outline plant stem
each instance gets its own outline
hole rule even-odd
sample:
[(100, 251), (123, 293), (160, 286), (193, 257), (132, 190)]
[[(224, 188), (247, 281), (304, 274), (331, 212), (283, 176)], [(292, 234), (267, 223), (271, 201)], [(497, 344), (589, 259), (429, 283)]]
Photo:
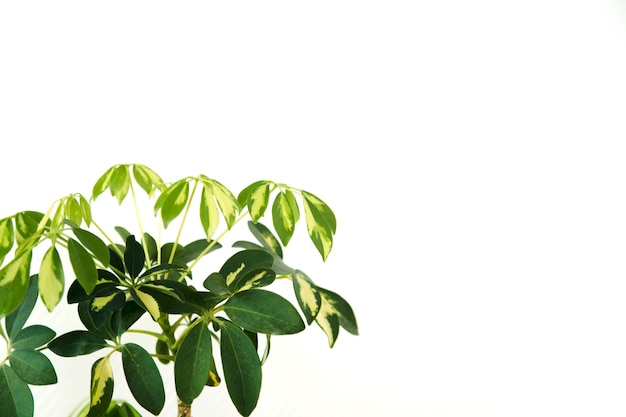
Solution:
[(178, 232), (175, 239), (173, 248), (168, 262), (172, 263), (176, 253), (176, 249), (178, 245), (181, 236), (192, 201), (196, 191), (198, 184), (198, 180), (196, 178), (185, 208)]
[(183, 401), (179, 399), (178, 402), (178, 416), (176, 417), (191, 417), (191, 404), (187, 404), (183, 402)]
[(148, 251), (148, 247), (146, 241), (145, 235), (143, 231), (143, 228), (137, 200), (132, 181), (130, 181), (130, 189), (133, 201), (136, 216), (141, 237), (142, 246), (144, 250), (145, 257), (148, 268), (150, 265), (150, 256)]

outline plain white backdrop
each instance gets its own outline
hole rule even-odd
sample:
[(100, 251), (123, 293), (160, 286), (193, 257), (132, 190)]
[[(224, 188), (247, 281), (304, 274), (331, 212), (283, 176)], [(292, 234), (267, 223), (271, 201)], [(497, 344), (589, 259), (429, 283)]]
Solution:
[[(339, 223), (334, 249), (326, 263), (322, 263), (302, 228), (288, 256), (317, 282), (345, 296), (356, 311), (361, 333), (357, 338), (342, 331), (335, 347), (329, 350), (324, 334), (314, 326), (298, 336), (276, 340), (265, 370), (261, 400), (253, 416), (542, 417), (625, 416), (626, 404), (626, 4), (620, 0), (441, 1), (277, 1), (250, 2), (76, 1), (0, 2), (0, 218), (28, 209), (45, 211), (54, 200), (75, 191), (88, 195), (95, 180), (112, 164), (137, 162), (150, 166), (168, 181), (202, 173), (217, 179), (236, 192), (257, 179), (271, 179), (315, 192), (335, 210)], [(36, 416), (63, 417), (88, 397), (89, 366), (97, 354), (78, 362), (56, 358), (60, 384), (36, 389)], [(223, 388), (205, 391), (195, 404), (195, 417), (237, 415)], [(60, 310), (51, 316), (41, 310), (33, 317), (65, 332), (77, 327), (72, 315)], [(116, 370), (116, 396), (130, 399), (121, 370)], [(170, 394), (163, 415), (174, 416), (175, 397)]]

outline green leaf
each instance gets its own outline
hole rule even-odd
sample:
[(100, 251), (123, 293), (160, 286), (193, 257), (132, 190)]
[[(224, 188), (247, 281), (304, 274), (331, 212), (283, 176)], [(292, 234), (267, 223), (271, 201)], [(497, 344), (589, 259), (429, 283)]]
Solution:
[(42, 213), (31, 211), (23, 211), (16, 214), (15, 218), (16, 234), (16, 242), (20, 245), (27, 240), (34, 237), (42, 234), (44, 231), (39, 229), (39, 223), (45, 217)]
[(226, 280), (226, 284), (232, 289), (237, 281), (258, 270), (263, 270), (271, 268), (273, 261), (273, 257), (267, 252), (260, 250), (245, 250), (236, 253), (233, 255), (224, 263), (219, 272)]
[(220, 326), (221, 337), (220, 350), (224, 377), (229, 395), (233, 403), (241, 415), (245, 417), (249, 416), (257, 405), (261, 387), (262, 375), (261, 364), (254, 346), (246, 334), (237, 326), (227, 321), (221, 321)]
[(145, 192), (151, 197), (154, 192), (154, 190), (162, 188), (164, 183), (159, 175), (151, 169), (143, 165), (134, 164), (133, 167), (133, 174), (136, 181)]
[(78, 224), (78, 225), (82, 223), (83, 217), (82, 210), (79, 202), (73, 197), (70, 197), (65, 200), (65, 212), (68, 219), (74, 223)]
[(109, 357), (105, 356), (94, 363), (91, 369), (91, 381), (90, 398), (89, 411), (86, 417), (101, 417), (107, 410), (111, 402), (114, 388), (114, 382), (112, 368), (110, 364)]
[(127, 165), (118, 165), (114, 170), (111, 176), (109, 186), (111, 193), (117, 200), (120, 205), (128, 193), (130, 186), (130, 177), (129, 170)]
[(144, 239), (147, 250), (149, 256), (149, 260), (153, 263), (157, 261), (158, 250), (158, 246), (156, 240), (150, 234), (146, 233), (144, 233)]
[(210, 274), (205, 280), (203, 286), (208, 290), (217, 295), (230, 295), (231, 292), (226, 284), (225, 278), (219, 273), (215, 272)]
[[(157, 339), (155, 347), (155, 353), (159, 355), (168, 356), (171, 354), (168, 344), (164, 341), (160, 339)], [(162, 364), (167, 364), (171, 362), (169, 359), (158, 357), (159, 362), (164, 363)]]
[(236, 199), (230, 190), (216, 180), (210, 180), (215, 198), (222, 213), (229, 230), (231, 229), (235, 222), (236, 216), (239, 210), (239, 206)]
[(355, 315), (351, 307), (347, 301), (338, 294), (324, 288), (318, 287), (321, 295), (325, 302), (330, 305), (332, 309), (339, 318), (339, 324), (350, 333), (354, 335), (358, 335), (358, 328)]
[(3, 294), (0, 298), (0, 317), (6, 316), (18, 307), (24, 298), (28, 289), (29, 283), (29, 274), (32, 257), (32, 252), (29, 251), (15, 258), (0, 270), (0, 294)]
[(155, 415), (159, 414), (163, 407), (165, 402), (165, 393), (162, 379), (158, 369), (154, 361), (148, 352), (138, 345), (133, 343), (129, 343), (122, 346), (122, 363), (127, 383), (134, 397), (141, 406)]
[(240, 208), (242, 209), (248, 205), (250, 196), (256, 189), (268, 183), (268, 180), (259, 180), (247, 186), (241, 191), (237, 197), (237, 201)]
[(315, 320), (322, 330), (326, 333), (330, 347), (333, 347), (338, 336), (340, 326), (345, 328), (349, 333), (358, 334), (358, 330), (356, 320), (352, 309), (346, 301), (337, 294), (325, 289), (318, 287), (322, 302), (318, 313)]
[(13, 246), (15, 238), (15, 233), (12, 218), (5, 218), (0, 221), (0, 264), (1, 266), (5, 257), (10, 251)]
[(80, 208), (82, 213), (82, 217), (88, 227), (90, 225), (92, 221), (92, 216), (91, 207), (87, 199), (81, 195), (79, 196), (79, 200)]
[(72, 230), (74, 234), (82, 245), (94, 255), (102, 264), (105, 267), (109, 266), (110, 260), (110, 255), (108, 246), (101, 240), (98, 236), (91, 232), (80, 228), (73, 228)]
[(130, 276), (134, 279), (140, 274), (143, 269), (145, 265), (145, 254), (143, 248), (140, 243), (136, 241), (133, 235), (130, 235), (126, 240), (126, 249), (124, 253), (124, 262), (127, 270)]
[(200, 202), (200, 217), (201, 223), (208, 239), (210, 239), (219, 224), (219, 213), (210, 184), (204, 184)]
[(179, 264), (187, 264), (191, 262), (196, 260), (210, 245), (214, 245), (203, 255), (205, 255), (212, 252), (222, 247), (220, 243), (215, 242), (204, 239), (199, 239), (188, 244), (184, 246), (184, 250), (181, 255), (177, 253), (174, 259), (175, 262)]
[(312, 194), (302, 191), (303, 200), (308, 233), (311, 239), (325, 262), (332, 248), (333, 236), (336, 230), (336, 221), (334, 215), (328, 206), (323, 202)]
[(49, 359), (42, 353), (34, 350), (26, 349), (13, 350), (9, 356), (9, 360), (12, 368), (17, 376), (23, 381), (31, 385), (49, 385), (57, 382), (57, 376), (53, 365)]
[(274, 227), (283, 245), (287, 245), (294, 233), (296, 221), (293, 212), (293, 208), (285, 194), (286, 193), (280, 192), (275, 198), (272, 209), (272, 216)]
[(163, 192), (155, 204), (155, 210), (158, 204), (160, 211), (164, 227), (165, 228), (181, 213), (187, 202), (189, 197), (189, 184), (185, 179), (177, 181)]
[(55, 246), (51, 246), (46, 252), (43, 257), (39, 273), (39, 292), (42, 300), (48, 311), (52, 312), (63, 296), (65, 281), (63, 267), (59, 254)]
[(212, 349), (212, 344), (210, 332), (206, 324), (202, 322), (194, 325), (184, 337), (177, 352), (174, 367), (175, 384), (178, 397), (185, 403), (190, 404), (200, 395), (206, 383), (211, 370), (211, 364), (213, 360)]
[(271, 232), (268, 228), (261, 223), (255, 223), (249, 220), (248, 225), (250, 230), (253, 235), (262, 245), (265, 248), (278, 257), (282, 259), (283, 257), (283, 251), (281, 246), (278, 240)]
[(32, 312), (37, 300), (38, 292), (38, 276), (36, 274), (30, 277), (27, 291), (25, 296), (19, 306), (10, 314), (5, 319), (6, 328), (9, 338), (13, 339), (22, 329), (28, 318)]
[(85, 248), (73, 239), (69, 238), (68, 241), (68, 252), (71, 264), (77, 279), (88, 295), (92, 292), (98, 280), (98, 273), (93, 258)]
[(146, 311), (150, 314), (155, 321), (159, 320), (160, 314), (160, 310), (159, 306), (157, 302), (153, 296), (145, 292), (138, 289), (130, 288), (130, 293), (134, 301), (142, 307)]
[(300, 270), (296, 270), (292, 276), (294, 291), (299, 305), (305, 316), (308, 324), (311, 324), (317, 315), (321, 305), (321, 296), (316, 286), (310, 278)]
[(97, 351), (108, 346), (105, 339), (91, 332), (82, 330), (76, 330), (64, 334), (56, 338), (48, 343), (48, 348), (54, 353), (63, 357), (72, 357), (89, 354)]
[(263, 215), (268, 206), (270, 190), (270, 182), (264, 182), (250, 192), (247, 204), (252, 220), (256, 223)]
[(3, 417), (33, 417), (34, 413), (34, 402), (32, 394), (27, 384), (17, 377), (11, 368), (3, 363), (0, 367), (0, 415)]
[(91, 199), (94, 200), (108, 188), (111, 180), (112, 175), (116, 168), (115, 166), (108, 169), (95, 183), (92, 191), (92, 195)]
[(55, 331), (44, 325), (34, 325), (27, 327), (18, 332), (12, 340), (12, 348), (17, 349), (35, 349), (44, 345), (53, 339), (56, 335)]
[(226, 313), (233, 322), (247, 330), (259, 333), (270, 334), (293, 334), (304, 330), (305, 326), (298, 312), (290, 302), (281, 296), (272, 292), (257, 289), (240, 292), (234, 295), (224, 304), (223, 308)]

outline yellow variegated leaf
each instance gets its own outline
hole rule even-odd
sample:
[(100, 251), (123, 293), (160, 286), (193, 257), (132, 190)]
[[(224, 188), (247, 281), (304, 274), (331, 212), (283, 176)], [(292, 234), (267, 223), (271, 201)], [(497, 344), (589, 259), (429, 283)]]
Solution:
[(293, 275), (293, 282), (294, 290), (298, 302), (307, 319), (308, 324), (311, 324), (319, 312), (322, 304), (322, 298), (317, 288), (310, 278), (300, 270), (296, 270)]
[(11, 218), (7, 218), (0, 220), (0, 266), (2, 263), (4, 258), (10, 251), (13, 246), (15, 238), (15, 234), (13, 226), (13, 222)]
[(150, 295), (140, 290), (135, 290), (135, 293), (139, 299), (140, 302), (144, 305), (146, 309), (155, 321), (159, 318), (160, 314), (160, 310), (158, 304), (154, 298)]
[(294, 233), (296, 221), (293, 211), (293, 207), (285, 193), (281, 192), (276, 197), (272, 209), (272, 216), (274, 227), (283, 245), (287, 245)]
[(91, 373), (90, 408), (89, 414), (86, 416), (101, 415), (106, 411), (111, 401), (114, 386), (113, 374), (108, 355), (105, 357), (100, 359), (93, 364)]
[(92, 195), (91, 199), (94, 200), (103, 192), (109, 187), (110, 180), (113, 173), (115, 169), (115, 165), (106, 171), (95, 183), (92, 191)]
[(239, 208), (237, 201), (232, 192), (220, 183), (214, 180), (210, 180), (212, 185), (213, 192), (216, 200), (227, 224), (229, 230), (234, 224)]
[(228, 274), (227, 273), (226, 280), (226, 284), (229, 286), (236, 280), (240, 272), (244, 270), (246, 264), (242, 263), (241, 263), (240, 267)]
[(94, 297), (91, 303), (91, 309), (95, 312), (99, 312), (111, 302), (113, 301), (118, 294), (119, 293), (112, 293), (112, 294), (104, 296)]
[(333, 347), (337, 339), (339, 331), (339, 319), (332, 305), (323, 297), (322, 297), (319, 311), (315, 318), (315, 321), (326, 334), (328, 339), (329, 347)]
[(257, 222), (263, 215), (268, 205), (269, 197), (269, 183), (265, 183), (252, 190), (248, 198), (248, 208), (251, 216), (254, 222)]
[(46, 252), (43, 257), (40, 268), (38, 285), (41, 298), (48, 311), (52, 311), (62, 298), (64, 289), (64, 273), (62, 263), (58, 252), (55, 246), (51, 246)]
[(310, 203), (306, 198), (303, 198), (308, 234), (324, 260), (325, 261), (332, 248), (333, 239), (331, 227), (315, 206)]
[(203, 190), (200, 205), (200, 216), (201, 222), (206, 234), (208, 240), (210, 239), (217, 228), (219, 221), (219, 214), (212, 189), (210, 184), (205, 183), (203, 186)]
[(32, 257), (32, 252), (29, 251), (15, 258), (0, 270), (0, 317), (6, 316), (19, 306), (27, 291), (29, 282), (29, 274)]

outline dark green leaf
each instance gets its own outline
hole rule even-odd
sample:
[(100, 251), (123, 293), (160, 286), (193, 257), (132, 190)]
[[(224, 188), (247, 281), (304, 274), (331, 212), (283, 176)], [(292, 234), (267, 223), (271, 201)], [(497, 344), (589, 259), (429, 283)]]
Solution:
[(230, 398), (241, 415), (247, 417), (252, 413), (257, 404), (260, 392), (262, 376), (261, 365), (255, 348), (246, 334), (237, 326), (227, 321), (221, 321), (220, 326), (221, 337), (220, 346), (223, 372)]
[(278, 240), (271, 232), (267, 227), (260, 223), (255, 223), (249, 220), (248, 225), (250, 230), (253, 235), (263, 246), (265, 248), (277, 256), (282, 259), (283, 257), (283, 251), (281, 246)]
[(29, 274), (32, 257), (32, 252), (30, 251), (15, 258), (0, 270), (0, 294), (3, 294), (0, 298), (0, 317), (4, 317), (16, 309), (20, 304), (26, 295), (29, 285)]
[(23, 381), (31, 385), (49, 385), (57, 382), (57, 376), (54, 367), (49, 359), (42, 353), (34, 350), (26, 349), (19, 349), (11, 352), (9, 359), (11, 366), (17, 376)]
[(124, 261), (128, 274), (134, 279), (140, 274), (143, 269), (145, 265), (145, 254), (143, 248), (140, 243), (136, 241), (133, 235), (130, 235), (126, 240), (126, 249), (124, 253)]
[(300, 307), (306, 318), (308, 324), (312, 323), (318, 313), (321, 306), (321, 296), (317, 288), (317, 287), (309, 277), (301, 271), (297, 270), (293, 273), (292, 277), (294, 292)]
[(0, 415), (3, 417), (33, 417), (34, 413), (34, 400), (31, 391), (27, 384), (17, 377), (11, 368), (3, 363), (0, 367)]
[(245, 250), (237, 253), (232, 256), (224, 263), (219, 272), (226, 280), (226, 284), (232, 289), (233, 284), (239, 279), (248, 275), (248, 274), (261, 269), (270, 269), (273, 263), (273, 257), (265, 251), (257, 250)]
[[(110, 261), (109, 263), (111, 268), (117, 271), (119, 271), (119, 273), (123, 275), (125, 272), (125, 268), (124, 263), (122, 259), (119, 254), (115, 251), (113, 247), (109, 246), (109, 251)], [(121, 249), (123, 252), (124, 248), (122, 245)]]
[(101, 262), (104, 267), (108, 267), (110, 260), (110, 256), (109, 249), (105, 243), (96, 235), (89, 231), (83, 229), (77, 228), (72, 228), (73, 232), (82, 245), (87, 249)]
[(219, 273), (216, 272), (209, 275), (206, 279), (203, 284), (206, 289), (217, 295), (227, 295), (231, 294), (230, 290), (229, 290), (224, 277)]
[(224, 310), (229, 317), (233, 322), (247, 330), (259, 333), (270, 334), (292, 334), (304, 330), (305, 326), (298, 312), (290, 302), (281, 296), (272, 292), (257, 289), (240, 292), (232, 296), (224, 305)]
[(175, 384), (178, 397), (187, 404), (191, 404), (201, 393), (206, 383), (211, 370), (211, 362), (213, 361), (212, 350), (212, 344), (210, 332), (205, 323), (197, 323), (184, 337), (177, 352), (174, 367)]
[(276, 274), (273, 269), (266, 268), (264, 269), (259, 269), (243, 274), (239, 274), (237, 278), (230, 286), (232, 293), (269, 285), (276, 279)]
[(57, 355), (65, 357), (72, 357), (89, 354), (108, 346), (106, 340), (102, 337), (88, 331), (76, 330), (64, 334), (51, 341), (48, 345), (48, 348)]
[(280, 192), (275, 199), (272, 208), (272, 216), (274, 227), (283, 245), (287, 245), (293, 235), (295, 228), (295, 217), (293, 213), (291, 204), (283, 192)]
[(201, 239), (192, 242), (186, 245), (182, 254), (177, 254), (174, 259), (175, 262), (181, 264), (187, 264), (190, 262), (195, 261), (210, 245), (214, 245), (208, 251), (205, 255), (212, 252), (217, 249), (221, 248), (222, 245), (216, 242), (210, 241), (205, 239)]
[(347, 301), (339, 295), (329, 290), (318, 287), (323, 299), (331, 306), (333, 311), (338, 315), (340, 325), (351, 334), (358, 335), (358, 328), (355, 315), (351, 307)]
[(68, 241), (68, 252), (71, 264), (77, 279), (88, 295), (92, 292), (98, 279), (98, 273), (93, 258), (85, 248), (73, 239), (69, 238)]
[[(161, 261), (166, 263), (170, 263), (177, 259), (183, 256), (185, 249), (182, 245), (170, 242), (165, 244), (161, 248)], [(172, 251), (175, 251), (174, 256), (172, 256)], [(171, 258), (171, 262), (170, 261)]]
[(12, 339), (21, 331), (28, 318), (32, 312), (37, 300), (38, 292), (38, 275), (30, 276), (27, 292), (20, 305), (10, 314), (5, 319), (8, 337)]
[(51, 246), (46, 252), (43, 257), (39, 273), (39, 293), (44, 304), (49, 312), (52, 312), (63, 296), (65, 282), (63, 266), (58, 252), (55, 246)]
[(91, 378), (90, 401), (88, 417), (98, 417), (103, 416), (108, 409), (111, 402), (114, 389), (114, 382), (112, 370), (108, 355), (106, 357), (99, 359), (92, 365), (91, 372)]
[(140, 275), (143, 281), (151, 282), (149, 281), (157, 278), (161, 278), (161, 276), (171, 272), (182, 273), (186, 272), (187, 268), (179, 265), (173, 264), (161, 264), (151, 268)]
[(158, 369), (154, 361), (148, 352), (138, 345), (133, 343), (129, 343), (122, 346), (122, 362), (125, 375), (128, 385), (134, 397), (141, 406), (155, 415), (159, 414), (163, 407), (165, 402), (165, 394), (162, 379)]
[(144, 233), (144, 240), (150, 260), (150, 261), (154, 263), (157, 262), (158, 250), (158, 246), (155, 239), (150, 234), (146, 233)]
[[(171, 354), (168, 344), (164, 341), (160, 339), (157, 339), (155, 347), (155, 353), (159, 355), (168, 356)], [(158, 357), (159, 362), (163, 363), (164, 364), (168, 364), (170, 361), (170, 359), (162, 358), (163, 357)]]
[(53, 339), (56, 335), (55, 331), (44, 325), (33, 325), (20, 330), (12, 340), (12, 348), (17, 349), (35, 349), (44, 345)]
[(141, 318), (146, 311), (139, 305), (135, 301), (131, 300), (127, 300), (124, 306), (121, 311), (121, 328), (125, 331), (129, 329), (135, 322)]

